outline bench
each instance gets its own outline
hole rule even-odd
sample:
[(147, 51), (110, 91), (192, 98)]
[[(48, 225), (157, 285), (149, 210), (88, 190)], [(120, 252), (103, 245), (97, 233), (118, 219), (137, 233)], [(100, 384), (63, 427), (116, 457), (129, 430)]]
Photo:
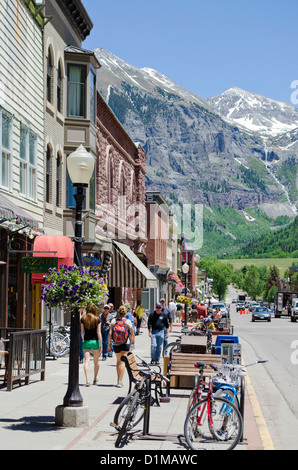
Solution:
[(204, 379), (205, 379), (214, 374), (214, 370), (210, 366), (210, 364), (221, 364), (222, 360), (221, 355), (209, 354), (181, 353), (171, 353), (167, 367), (167, 377), (171, 380), (167, 385), (167, 396), (170, 396), (170, 389), (173, 388), (188, 389), (194, 387), (194, 379), (196, 374), (198, 374), (198, 369), (193, 365), (197, 362), (204, 362), (207, 366), (204, 372)]
[[(129, 388), (128, 395), (130, 392), (133, 384), (141, 381), (142, 379), (141, 371), (145, 371), (144, 372), (152, 370), (150, 366), (145, 361), (139, 364), (138, 364), (134, 355), (131, 351), (126, 356), (122, 356), (121, 359), (125, 364), (129, 379)], [(156, 403), (158, 407), (160, 405), (160, 401), (170, 401), (163, 396), (162, 387), (162, 380), (159, 376), (152, 374), (151, 377), (151, 386), (154, 385), (155, 396), (152, 400), (152, 404)], [(162, 372), (159, 366), (156, 366), (159, 370), (155, 371), (158, 373)]]

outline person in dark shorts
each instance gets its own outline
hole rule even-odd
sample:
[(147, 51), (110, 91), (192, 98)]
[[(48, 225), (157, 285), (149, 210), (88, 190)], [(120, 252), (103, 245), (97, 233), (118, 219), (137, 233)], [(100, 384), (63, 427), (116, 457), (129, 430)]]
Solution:
[(116, 355), (117, 361), (116, 365), (117, 375), (117, 387), (123, 387), (123, 378), (125, 370), (125, 363), (121, 361), (121, 357), (126, 355), (130, 350), (130, 346), (135, 343), (135, 336), (132, 324), (130, 320), (126, 318), (127, 310), (125, 306), (119, 306), (117, 317), (111, 320), (111, 324), (109, 333), (108, 348), (108, 353), (111, 348), (111, 342), (113, 338), (113, 348)]
[(97, 315), (96, 307), (91, 307), (87, 309), (87, 313), (81, 319), (81, 334), (83, 342), (84, 364), (84, 369), (86, 380), (86, 386), (89, 387), (90, 386), (89, 375), (90, 355), (90, 351), (93, 350), (94, 370), (94, 379), (93, 384), (97, 384), (97, 377), (99, 370), (99, 359), (102, 347), (101, 344), (102, 342), (100, 325), (100, 321)]

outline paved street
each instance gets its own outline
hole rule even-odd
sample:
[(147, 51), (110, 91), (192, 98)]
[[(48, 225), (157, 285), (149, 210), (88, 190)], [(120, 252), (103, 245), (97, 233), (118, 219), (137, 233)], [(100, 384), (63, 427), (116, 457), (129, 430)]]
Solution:
[[(298, 384), (298, 363), (297, 359), (298, 341), (298, 323), (291, 323), (288, 317), (272, 318), (271, 322), (251, 322), (251, 315), (241, 315), (236, 312), (235, 304), (232, 304), (232, 316), (234, 325), (241, 342), (246, 363), (250, 363), (256, 360), (266, 359), (270, 362), (265, 365), (256, 365), (248, 369), (249, 375), (251, 381), (267, 427), (275, 449), (280, 450), (298, 450), (297, 436), (298, 414), (298, 398), (297, 394)], [(237, 298), (237, 292), (230, 288), (229, 299)]]
[[(84, 377), (83, 366), (80, 364), (80, 388), (84, 401), (84, 405), (88, 405), (90, 426), (84, 429), (72, 428), (57, 428), (54, 422), (55, 410), (56, 406), (61, 405), (67, 388), (68, 370), (68, 357), (56, 360), (48, 359), (46, 366), (46, 382), (35, 381), (28, 386), (17, 387), (11, 392), (7, 392), (4, 388), (0, 389), (0, 448), (11, 450), (16, 448), (30, 450), (115, 450), (114, 446), (116, 434), (110, 425), (119, 402), (126, 394), (128, 389), (128, 380), (125, 374), (125, 386), (122, 390), (115, 387), (116, 379), (115, 357), (100, 363), (99, 385), (86, 388)], [(187, 399), (190, 391), (182, 390), (173, 390), (170, 403), (162, 403), (160, 407), (151, 407), (149, 437), (142, 436), (142, 424), (137, 428), (136, 432), (120, 450), (132, 450), (187, 451), (182, 437)], [(245, 422), (245, 442), (239, 446), (240, 449), (255, 448), (262, 448), (249, 402), (247, 399)], [(136, 338), (136, 352), (145, 359), (150, 360), (149, 352), (150, 344), (146, 329)], [(171, 338), (179, 334), (181, 328), (175, 327)]]

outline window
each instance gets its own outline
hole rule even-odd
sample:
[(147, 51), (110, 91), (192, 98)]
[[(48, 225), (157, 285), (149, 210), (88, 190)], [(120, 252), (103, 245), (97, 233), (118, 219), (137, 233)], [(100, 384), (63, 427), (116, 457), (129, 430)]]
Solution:
[(12, 117), (6, 113), (0, 107), (0, 131), (1, 139), (0, 137), (1, 153), (0, 178), (0, 187), (10, 190), (11, 188), (12, 157)]
[(68, 67), (68, 116), (72, 117), (85, 118), (86, 89), (85, 88), (86, 70), (85, 66), (69, 64)]
[(57, 110), (61, 113), (63, 112), (62, 99), (62, 72), (60, 60), (58, 65), (57, 80)]
[(20, 137), (20, 193), (29, 198), (35, 201), (36, 197), (36, 186), (37, 164), (37, 139), (36, 135), (27, 128), (25, 126), (21, 126)]
[(94, 69), (90, 68), (90, 119), (95, 125), (96, 121), (96, 73), (92, 70)]
[(49, 203), (50, 203), (51, 193), (51, 158), (52, 154), (50, 145), (47, 146), (46, 157), (46, 202)]
[(60, 199), (61, 173), (61, 158), (59, 153), (57, 154), (56, 167), (56, 206), (59, 207), (60, 207)]
[(95, 211), (95, 206), (96, 202), (95, 200), (96, 194), (95, 187), (95, 183), (96, 177), (95, 179), (96, 170), (94, 170), (94, 172), (90, 181), (89, 186), (89, 209)]
[(46, 91), (47, 95), (47, 100), (48, 102), (52, 102), (52, 69), (53, 71), (51, 52), (49, 48), (48, 52), (47, 65), (47, 87)]

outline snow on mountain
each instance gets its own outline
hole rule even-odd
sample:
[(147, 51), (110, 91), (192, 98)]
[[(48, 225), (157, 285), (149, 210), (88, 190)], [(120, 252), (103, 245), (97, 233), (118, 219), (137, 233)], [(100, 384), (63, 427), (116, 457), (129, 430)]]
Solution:
[[(136, 88), (136, 86), (146, 92), (154, 92), (156, 88), (162, 88), (167, 92), (176, 95), (184, 100), (195, 103), (209, 110), (211, 110), (209, 103), (205, 100), (194, 93), (176, 84), (173, 80), (159, 72), (149, 67), (139, 68), (128, 64), (107, 50), (100, 48), (94, 49), (94, 51), (99, 61), (105, 68), (105, 72), (108, 72), (114, 76), (110, 83), (115, 83), (115, 76), (119, 81), (118, 85), (123, 81), (125, 81)], [(99, 73), (99, 88), (102, 89), (106, 88), (105, 96), (109, 95), (108, 88), (111, 85), (107, 82), (102, 82), (102, 77)], [(109, 75), (105, 74), (105, 78)]]
[(230, 123), (233, 123), (249, 131), (268, 137), (273, 137), (283, 133), (291, 131), (298, 127), (298, 109), (288, 104), (280, 102), (252, 93), (243, 90), (237, 87), (233, 87), (220, 95), (207, 100), (214, 111), (218, 113)]

